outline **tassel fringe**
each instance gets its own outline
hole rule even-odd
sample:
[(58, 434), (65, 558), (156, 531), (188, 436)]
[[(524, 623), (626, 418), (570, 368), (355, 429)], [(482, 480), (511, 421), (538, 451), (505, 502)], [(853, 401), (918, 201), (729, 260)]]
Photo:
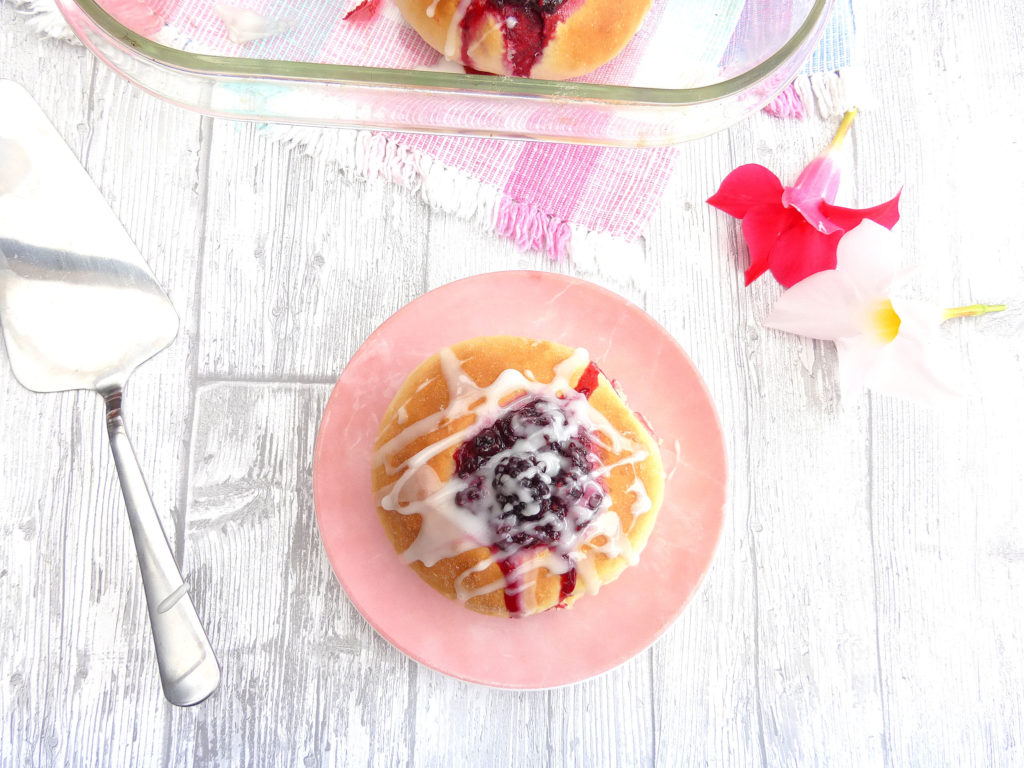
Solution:
[(863, 110), (870, 106), (867, 102), (867, 92), (860, 70), (855, 68), (844, 68), (834, 72), (806, 74), (801, 74), (765, 107), (765, 111), (777, 117), (803, 119), (815, 108), (822, 119), (829, 119), (840, 117), (853, 107)]
[(13, 6), (15, 10), (25, 16), (28, 27), (41, 36), (52, 38), (79, 45), (80, 43), (61, 13), (53, 0), (13, 0)]
[(431, 207), (473, 222), (511, 240), (523, 251), (539, 251), (558, 261), (571, 258), (577, 269), (631, 283), (638, 259), (643, 259), (643, 246), (640, 240), (630, 242), (606, 233), (593, 232), (550, 215), (535, 205), (514, 200), (495, 187), (439, 162), (430, 156), (404, 146), (390, 137), (372, 132), (277, 125), (268, 125), (265, 129), (272, 139), (308, 155), (334, 163), (344, 173), (357, 179), (389, 181), (416, 194)]

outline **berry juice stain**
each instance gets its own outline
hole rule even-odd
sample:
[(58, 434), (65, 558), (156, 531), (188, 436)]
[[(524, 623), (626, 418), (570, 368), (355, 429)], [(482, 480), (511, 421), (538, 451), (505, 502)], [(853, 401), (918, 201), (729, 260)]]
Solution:
[(581, 375), (575, 387), (576, 391), (580, 393), (589, 400), (592, 395), (599, 385), (598, 377), (601, 372), (596, 363), (590, 362)]

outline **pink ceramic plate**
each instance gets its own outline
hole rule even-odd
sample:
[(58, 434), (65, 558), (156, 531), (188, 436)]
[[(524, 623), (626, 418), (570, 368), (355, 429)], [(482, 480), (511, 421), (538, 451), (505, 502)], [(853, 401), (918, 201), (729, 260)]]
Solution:
[[(508, 688), (547, 688), (579, 681), (611, 669), (647, 648), (681, 612), (709, 566), (722, 524), (726, 470), (722, 435), (711, 401), (695, 368), (671, 336), (642, 310), (607, 290), (574, 278), (540, 272), (503, 272), (465, 279), (436, 289), (407, 305), (376, 330), (353, 357), (335, 387), (323, 415), (314, 459), (314, 497), (320, 532), (329, 561), (354, 606), (381, 635), (413, 659), (443, 673), (472, 682)], [(404, 379), (424, 359), (442, 347), (475, 336), (500, 334), (542, 338), (585, 348), (608, 375), (620, 381), (632, 407), (646, 417), (661, 440), (667, 475), (665, 502), (639, 564), (594, 596), (583, 596), (572, 610), (557, 610), (520, 620), (478, 615), (431, 589), (397, 556), (378, 519), (370, 487), (372, 448), (383, 412)]]

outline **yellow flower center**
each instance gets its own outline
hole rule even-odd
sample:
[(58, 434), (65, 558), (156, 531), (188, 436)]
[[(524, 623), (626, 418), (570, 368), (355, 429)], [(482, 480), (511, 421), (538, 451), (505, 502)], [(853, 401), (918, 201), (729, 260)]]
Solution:
[(896, 337), (900, 329), (901, 319), (894, 309), (891, 300), (887, 299), (878, 303), (870, 314), (870, 325), (880, 341), (884, 343), (892, 342)]

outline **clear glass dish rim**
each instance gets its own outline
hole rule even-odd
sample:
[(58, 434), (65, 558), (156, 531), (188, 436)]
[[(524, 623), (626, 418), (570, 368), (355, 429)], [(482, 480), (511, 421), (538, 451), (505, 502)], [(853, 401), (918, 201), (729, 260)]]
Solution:
[(125, 27), (93, 0), (70, 0), (114, 41), (119, 41), (134, 52), (169, 67), (211, 77), (251, 77), (302, 81), (399, 87), (413, 91), (459, 91), (503, 96), (532, 97), (568, 102), (601, 101), (644, 106), (681, 107), (735, 96), (769, 76), (792, 56), (820, 26), (822, 19), (830, 10), (835, 0), (817, 0), (797, 30), (779, 49), (753, 68), (719, 83), (693, 88), (669, 89), (504, 77), (281, 60), (252, 59), (187, 52), (156, 42)]

